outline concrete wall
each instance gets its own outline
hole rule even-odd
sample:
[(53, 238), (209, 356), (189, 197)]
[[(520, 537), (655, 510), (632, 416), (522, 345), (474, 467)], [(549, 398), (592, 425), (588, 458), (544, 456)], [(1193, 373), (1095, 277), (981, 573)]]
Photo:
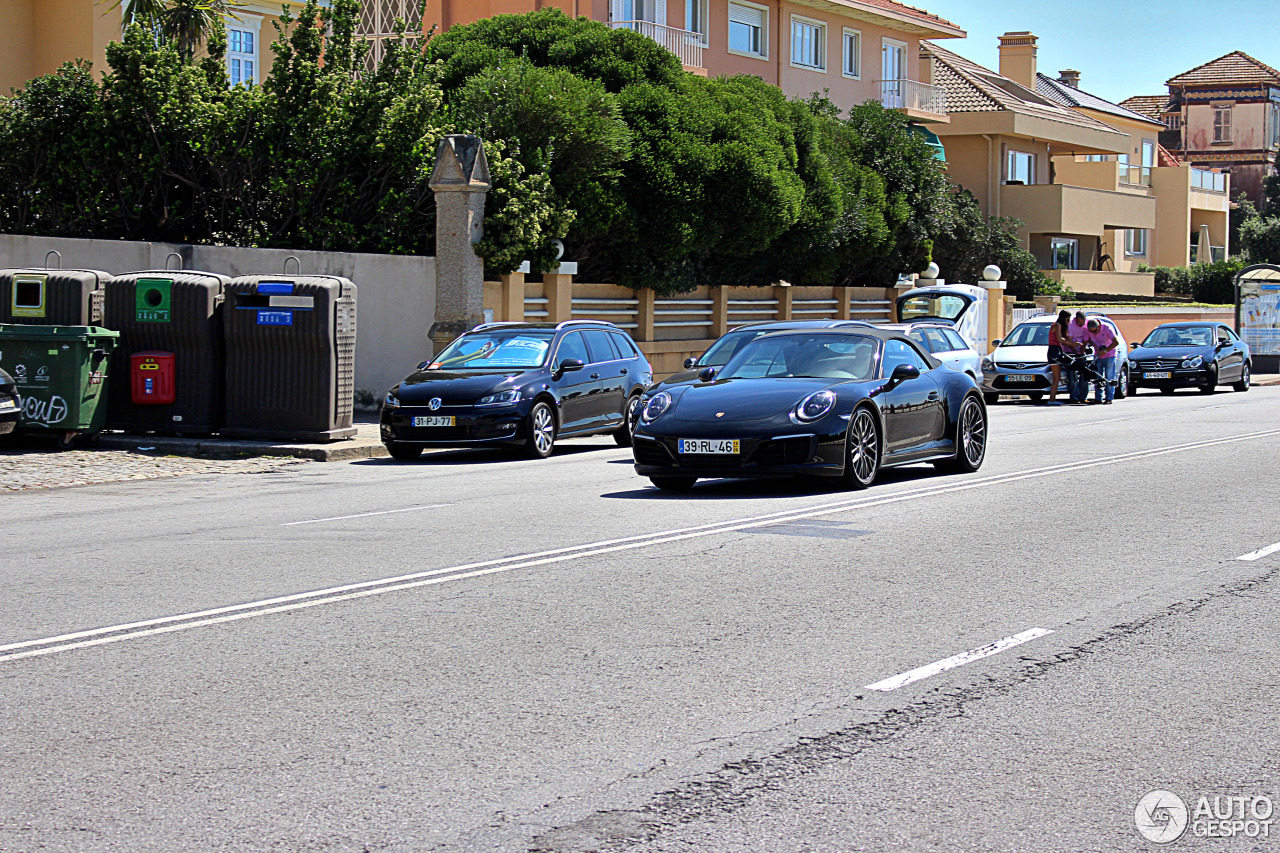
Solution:
[[(356, 368), (355, 388), (371, 392), (377, 398), (433, 352), (427, 333), (435, 318), (435, 259), (431, 257), (295, 251), (283, 249), (262, 249), (0, 235), (0, 268), (43, 267), (46, 253), (53, 248), (62, 253), (62, 268), (94, 268), (115, 274), (165, 268), (169, 253), (180, 253), (184, 268), (202, 270), (233, 276), (281, 272), (286, 258), (298, 257), (303, 273), (336, 275), (350, 278), (358, 286)], [(290, 274), (296, 266), (290, 261)]]

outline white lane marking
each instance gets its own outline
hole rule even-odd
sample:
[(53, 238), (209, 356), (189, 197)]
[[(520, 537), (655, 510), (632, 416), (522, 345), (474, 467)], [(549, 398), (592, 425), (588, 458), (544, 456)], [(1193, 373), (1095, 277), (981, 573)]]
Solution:
[(1085, 422), (1078, 424), (1079, 426), (1090, 425), (1096, 425), (1131, 420), (1136, 418), (1136, 416), (1129, 416), (1127, 417), (1120, 417), (1088, 422)]
[[(1280, 435), (1280, 428), (1122, 454), (1076, 463), (1069, 463), (905, 491), (878, 498), (866, 497), (762, 515), (579, 545), (379, 579), (183, 614), (109, 626), (50, 637), (0, 645), (0, 652), (44, 646), (38, 649), (0, 655), (0, 661), (12, 660), (241, 619), (305, 608), (450, 581), (527, 568), (765, 526), (778, 523), (891, 504), (1164, 455)], [(89, 642), (78, 641), (97, 636)]]
[(966, 652), (961, 653), (866, 686), (866, 689), (884, 692), (892, 691), (911, 683), (1001, 652), (1040, 637), (1053, 633), (1050, 629), (1034, 628)]
[(451, 504), (434, 504), (391, 510), (370, 512), (357, 514), (300, 521), (285, 523), (280, 526), (290, 526), (310, 524), (367, 517), (424, 510), (451, 506)]
[(1280, 543), (1276, 543), (1238, 557), (1235, 560), (1246, 561), (1256, 561), (1280, 550)]

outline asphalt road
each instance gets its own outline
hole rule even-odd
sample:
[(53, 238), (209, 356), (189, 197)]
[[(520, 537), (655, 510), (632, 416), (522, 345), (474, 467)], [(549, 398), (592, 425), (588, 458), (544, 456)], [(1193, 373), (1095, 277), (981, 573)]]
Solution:
[[(803, 484), (706, 482), (685, 496), (653, 491), (609, 440), (570, 441), (552, 461), (511, 461), (489, 453), (456, 452), (405, 464), (383, 459), (14, 494), (0, 500), (0, 851), (566, 851), (1157, 850), (1134, 829), (1134, 804), (1152, 788), (1198, 796), (1279, 797), (1276, 718), (1280, 551), (1238, 559), (1280, 541), (1280, 388), (1246, 393), (1143, 395), (1106, 407), (994, 406), (988, 462), (977, 475), (937, 477), (928, 466), (890, 472), (868, 492), (844, 493)], [(893, 677), (1016, 636), (1024, 641), (895, 687)], [(1192, 828), (1173, 849), (1276, 850), (1270, 839), (1195, 837)]]

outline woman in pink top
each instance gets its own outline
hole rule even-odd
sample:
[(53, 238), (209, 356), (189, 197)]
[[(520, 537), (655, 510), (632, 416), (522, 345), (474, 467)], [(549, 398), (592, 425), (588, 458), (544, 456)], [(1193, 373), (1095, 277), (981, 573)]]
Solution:
[(1070, 312), (1064, 309), (1059, 314), (1055, 322), (1050, 326), (1048, 344), (1048, 360), (1051, 372), (1051, 386), (1048, 399), (1051, 403), (1056, 401), (1056, 392), (1061, 379), (1061, 366), (1063, 355), (1063, 346), (1069, 344), (1068, 337), (1069, 324), (1071, 317)]

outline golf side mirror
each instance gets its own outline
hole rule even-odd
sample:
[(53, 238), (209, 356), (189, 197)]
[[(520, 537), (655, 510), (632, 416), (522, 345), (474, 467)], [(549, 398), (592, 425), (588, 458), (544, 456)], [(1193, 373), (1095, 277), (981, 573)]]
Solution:
[(563, 375), (564, 373), (576, 371), (583, 369), (586, 363), (579, 359), (566, 359), (560, 363), (556, 373), (558, 375)]
[(713, 365), (708, 367), (704, 368), (698, 373), (698, 377), (701, 381), (708, 382), (713, 380), (717, 372), (717, 368)]

